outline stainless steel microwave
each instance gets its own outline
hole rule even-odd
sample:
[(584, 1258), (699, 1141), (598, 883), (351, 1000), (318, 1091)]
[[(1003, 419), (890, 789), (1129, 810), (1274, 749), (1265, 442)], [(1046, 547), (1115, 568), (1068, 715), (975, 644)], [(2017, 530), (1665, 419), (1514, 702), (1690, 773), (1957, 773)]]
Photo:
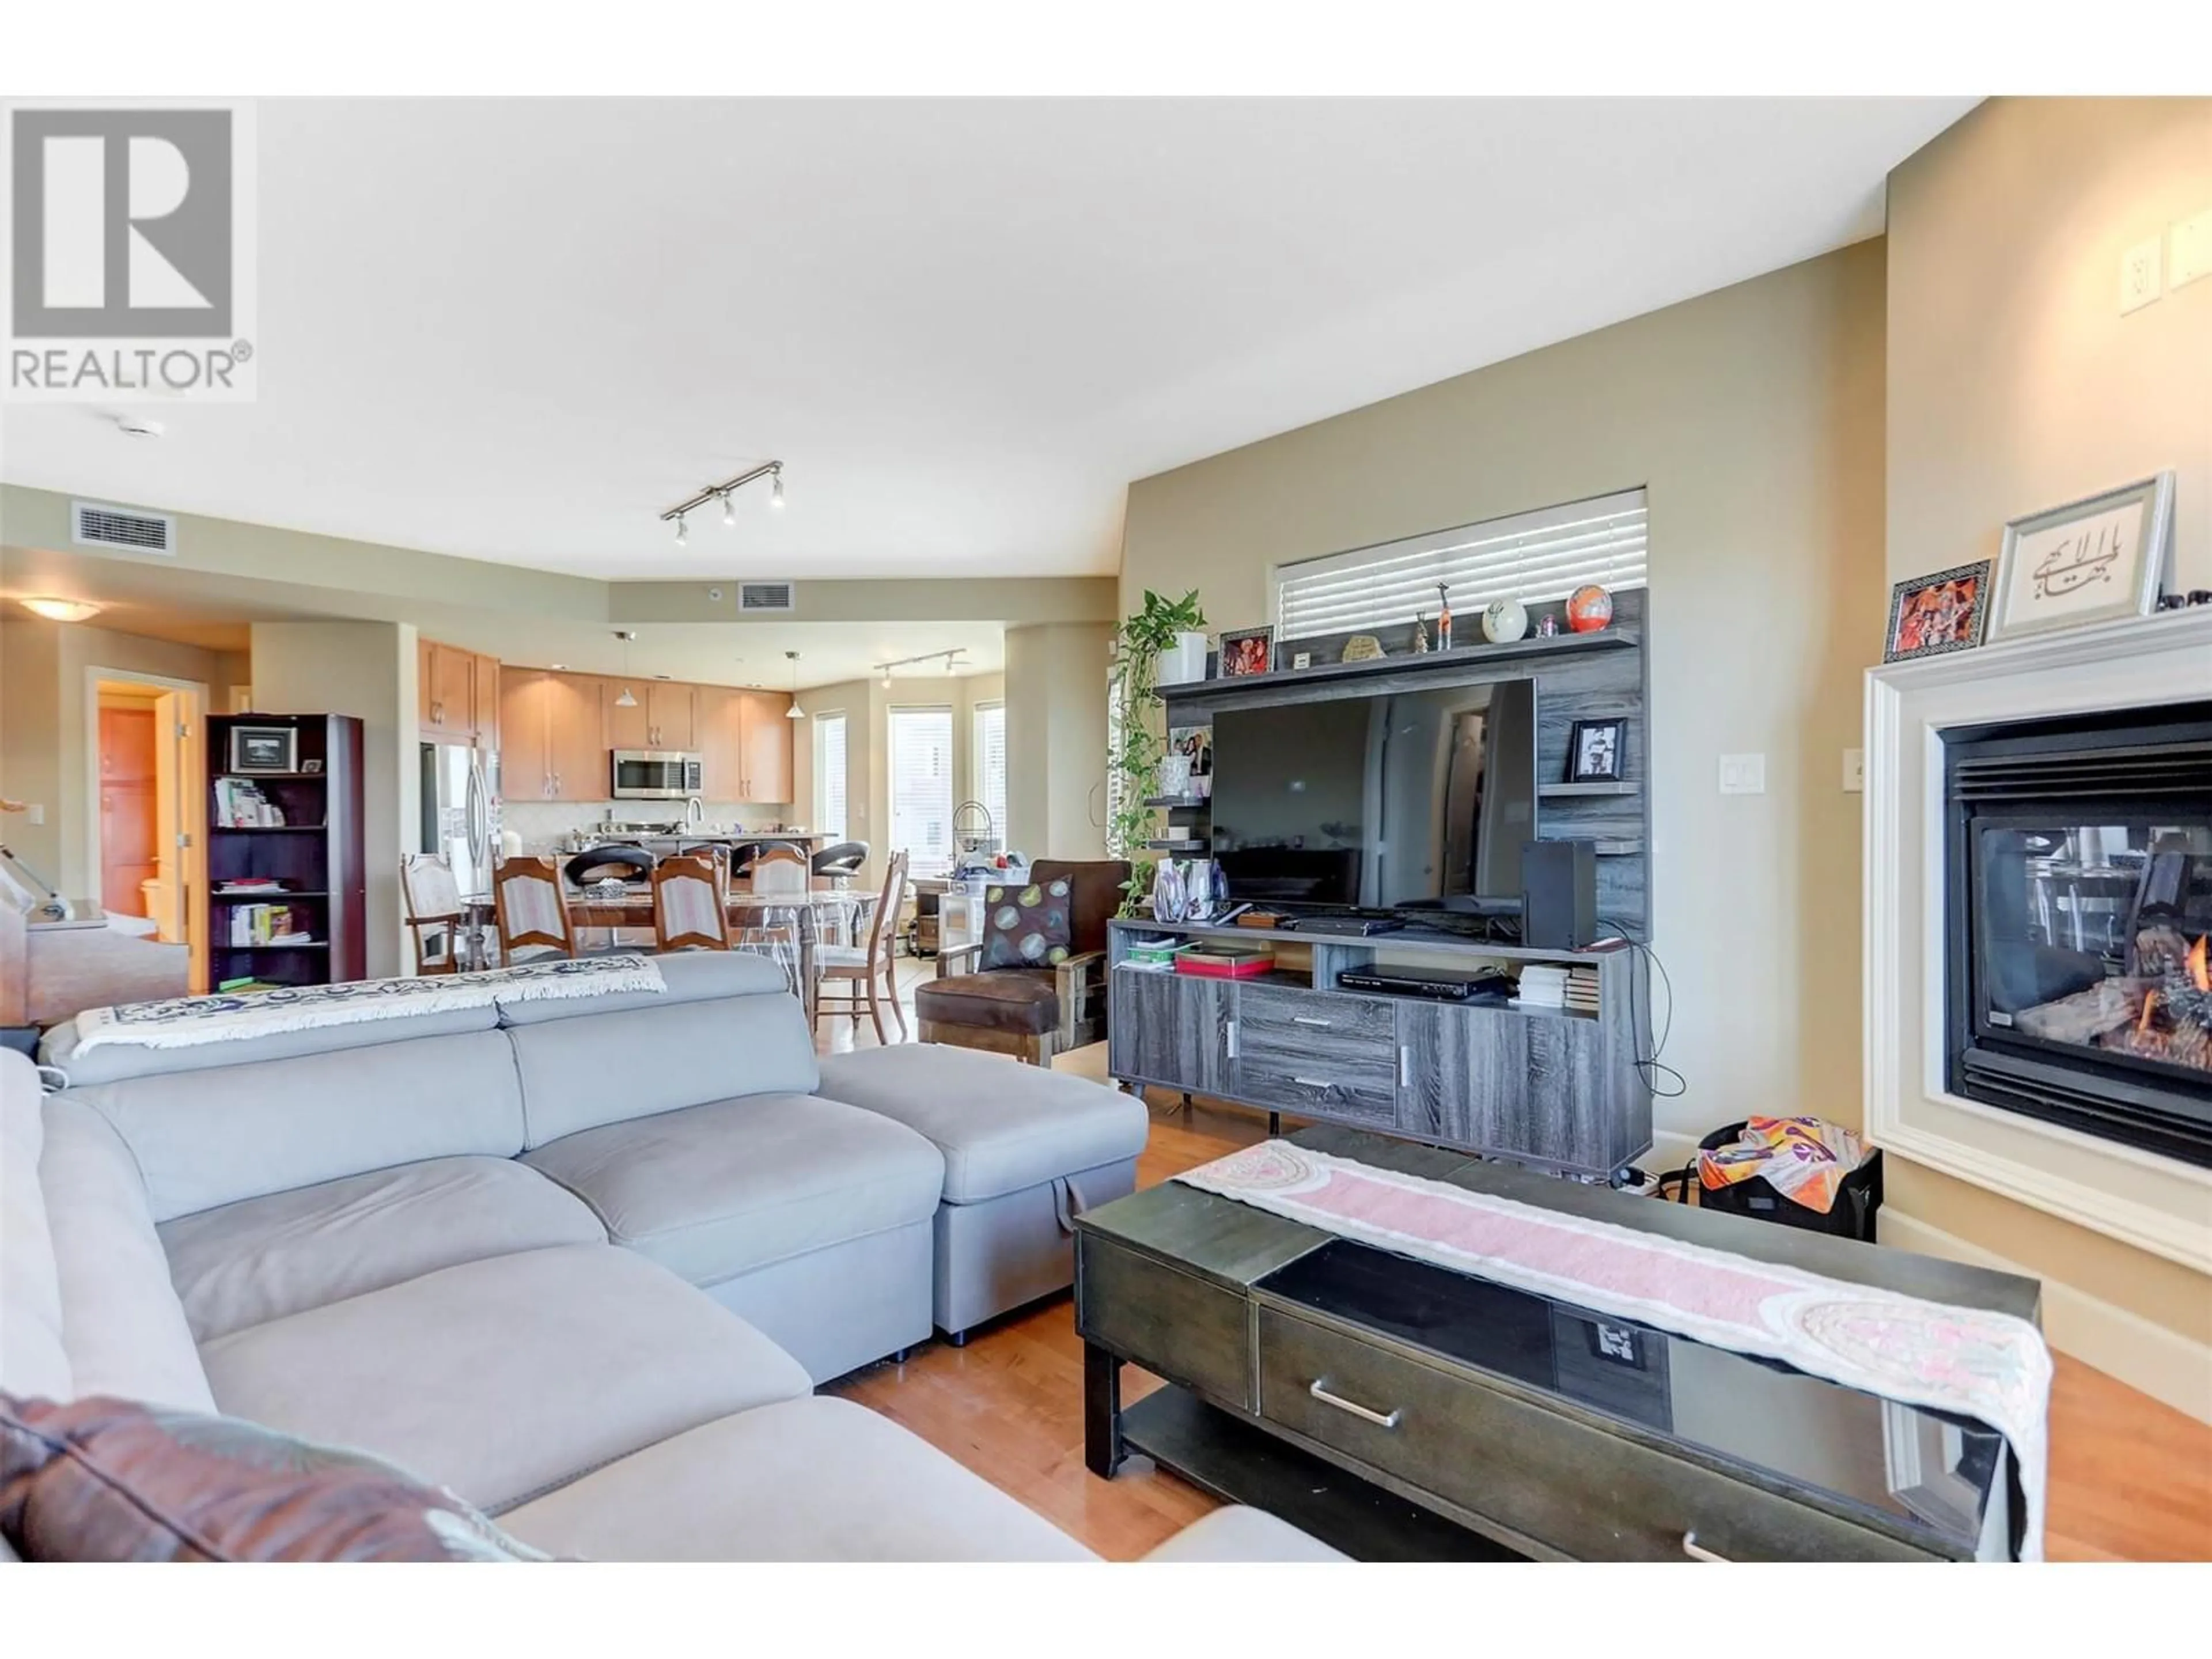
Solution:
[(611, 754), (611, 796), (615, 799), (682, 799), (701, 793), (703, 770), (702, 758), (697, 753), (649, 750), (614, 750)]

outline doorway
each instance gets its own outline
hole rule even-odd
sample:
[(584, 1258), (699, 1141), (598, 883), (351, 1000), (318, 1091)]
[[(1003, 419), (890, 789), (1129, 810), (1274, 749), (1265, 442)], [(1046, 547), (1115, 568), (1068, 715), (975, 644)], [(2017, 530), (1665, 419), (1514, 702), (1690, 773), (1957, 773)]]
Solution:
[(206, 693), (199, 684), (96, 669), (89, 672), (92, 867), (98, 872), (100, 902), (112, 916), (143, 918), (155, 937), (191, 947), (191, 988), (198, 993), (206, 988), (204, 811), (202, 726)]

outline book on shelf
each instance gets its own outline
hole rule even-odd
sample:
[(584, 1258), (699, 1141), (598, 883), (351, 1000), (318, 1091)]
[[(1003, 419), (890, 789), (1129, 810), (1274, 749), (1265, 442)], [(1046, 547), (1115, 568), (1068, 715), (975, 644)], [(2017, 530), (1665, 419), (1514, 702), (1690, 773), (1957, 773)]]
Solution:
[(215, 883), (214, 890), (217, 896), (266, 893), (274, 894), (290, 890), (286, 883), (273, 878), (254, 878), (242, 877), (222, 879)]
[(309, 921), (289, 904), (264, 903), (237, 906), (230, 912), (230, 945), (234, 947), (276, 945), (306, 945), (313, 943)]
[(284, 826), (287, 822), (283, 808), (264, 796), (257, 784), (246, 779), (221, 776), (214, 781), (215, 808), (215, 828), (264, 828)]
[(248, 975), (223, 980), (217, 986), (218, 992), (224, 994), (251, 993), (283, 988), (278, 982), (260, 979), (257, 976)]

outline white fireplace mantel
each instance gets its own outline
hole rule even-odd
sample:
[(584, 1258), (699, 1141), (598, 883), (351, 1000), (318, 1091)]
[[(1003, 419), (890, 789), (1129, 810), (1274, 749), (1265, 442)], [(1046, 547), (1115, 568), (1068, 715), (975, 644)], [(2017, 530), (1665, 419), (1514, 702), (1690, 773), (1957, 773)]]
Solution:
[(1998, 722), (2212, 699), (2212, 605), (1886, 665), (1867, 676), (1864, 908), (1865, 1121), (1873, 1139), (1900, 1156), (2202, 1272), (2212, 1272), (2212, 1171), (1972, 1101), (1944, 1089), (1944, 769), (1946, 731)]

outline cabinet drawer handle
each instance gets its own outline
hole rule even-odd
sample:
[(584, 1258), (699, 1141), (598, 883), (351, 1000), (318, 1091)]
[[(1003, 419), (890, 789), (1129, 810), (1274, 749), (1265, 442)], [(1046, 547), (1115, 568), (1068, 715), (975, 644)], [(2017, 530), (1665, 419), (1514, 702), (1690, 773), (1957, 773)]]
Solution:
[[(1401, 1419), (1401, 1409), (1394, 1409), (1385, 1415), (1329, 1392), (1324, 1386), (1326, 1379), (1316, 1379), (1310, 1386), (1309, 1392), (1311, 1398), (1387, 1430), (1395, 1429)], [(1690, 1540), (1686, 1536), (1685, 1548), (1690, 1548)]]
[(1293, 1076), (1292, 1080), (1295, 1084), (1326, 1092), (1331, 1091), (1335, 1086), (1331, 1081), (1300, 1076)]
[(1225, 1057), (1231, 1060), (1238, 1058), (1238, 1023), (1233, 1020), (1226, 1023), (1224, 1029), (1225, 1036)]
[(1306, 1016), (1292, 1016), (1292, 1023), (1310, 1026), (1322, 1027), (1329, 1027), (1332, 1023), (1329, 1019)]
[(1685, 1533), (1681, 1540), (1681, 1547), (1685, 1555), (1693, 1559), (1706, 1562), (1726, 1563), (1730, 1559), (1698, 1545), (1694, 1529)]

